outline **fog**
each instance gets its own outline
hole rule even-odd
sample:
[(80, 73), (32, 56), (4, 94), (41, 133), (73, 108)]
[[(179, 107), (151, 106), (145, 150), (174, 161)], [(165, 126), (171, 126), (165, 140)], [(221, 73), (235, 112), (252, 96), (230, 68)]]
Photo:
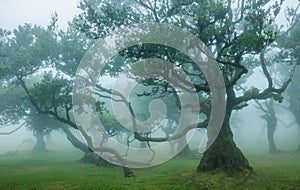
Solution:
[(59, 17), (58, 25), (62, 28), (66, 28), (67, 22), (71, 21), (74, 16), (80, 12), (77, 8), (79, 0), (66, 0), (62, 1), (58, 0), (11, 0), (7, 1), (3, 0), (0, 3), (0, 28), (9, 29), (15, 29), (19, 25), (26, 23), (30, 23), (44, 26), (48, 25), (51, 17), (54, 13), (58, 13)]
[[(133, 10), (117, 9), (130, 1), (114, 1), (117, 5), (104, 7), (106, 1), (95, 1), (65, 0), (12, 0), (0, 2), (0, 189), (4, 183), (1, 177), (5, 176), (3, 168), (18, 175), (18, 165), (56, 176), (56, 171), (50, 172), (56, 165), (70, 171), (66, 176), (78, 175), (73, 180), (79, 183), (87, 180), (77, 172), (104, 167), (87, 174), (88, 178), (107, 176), (111, 179), (121, 173), (114, 168), (122, 169), (125, 177), (135, 177), (131, 169), (153, 177), (156, 173), (146, 168), (158, 165), (169, 168), (157, 177), (172, 176), (173, 183), (165, 189), (178, 189), (173, 186), (181, 177), (186, 185), (199, 182), (196, 187), (202, 187), (197, 174), (215, 171), (225, 171), (227, 177), (235, 177), (236, 172), (254, 181), (258, 179), (265, 183), (265, 177), (278, 177), (281, 170), (270, 170), (261, 158), (279, 158), (278, 163), (269, 167), (276, 167), (290, 158), (296, 163), (299, 159), (300, 145), (300, 105), (298, 96), (300, 92), (299, 46), (300, 16), (300, 3), (295, 8), (296, 0), (285, 0), (274, 24), (272, 19), (277, 9), (263, 15), (264, 7), (275, 3), (274, 8), (281, 3), (274, 0), (265, 5), (263, 1), (249, 1), (238, 0), (228, 1), (228, 8), (217, 0), (216, 4), (193, 2), (192, 6), (183, 4), (179, 12), (176, 3), (168, 5), (169, 1), (135, 1)], [(299, 175), (285, 180), (299, 188)], [(223, 180), (223, 175), (207, 185), (206, 189), (214, 189), (217, 181)], [(148, 22), (141, 28), (125, 28), (135, 22), (140, 23)], [(252, 172), (252, 164), (258, 168), (259, 176)], [(285, 15), (294, 13), (294, 18), (288, 22)], [(115, 48), (119, 51), (108, 60), (105, 54), (115, 53)], [(13, 187), (7, 177), (4, 187)], [(167, 42), (153, 43), (160, 39), (161, 34)], [(113, 36), (109, 35), (116, 28), (121, 29)], [(222, 118), (222, 123), (209, 121)], [(185, 26), (184, 30), (177, 31), (178, 26)], [(184, 170), (177, 170), (179, 165), (184, 165)], [(123, 189), (119, 185), (107, 188)], [(135, 44), (128, 43), (132, 36)], [(77, 7), (81, 1), (83, 11)], [(278, 172), (274, 176), (268, 175), (274, 171)], [(103, 6), (103, 10), (91, 10)], [(206, 13), (203, 8), (212, 8)], [(171, 23), (168, 27), (160, 23)], [(214, 105), (216, 98), (221, 101)], [(277, 178), (273, 181), (283, 183)], [(213, 115), (212, 109), (219, 115)], [(7, 174), (13, 180), (18, 179)], [(208, 64), (215, 64), (216, 68)], [(130, 47), (121, 47), (130, 44)]]
[[(31, 131), (28, 131), (28, 130), (25, 126), (20, 129), (12, 134), (8, 135), (1, 135), (0, 140), (0, 155), (10, 151), (14, 151), (18, 149), (21, 151), (26, 152), (30, 152), (33, 148), (36, 142), (36, 140)], [(54, 131), (44, 137), (45, 143), (46, 141), (47, 150), (56, 152), (58, 151), (77, 152), (81, 152), (72, 146), (72, 145), (67, 139), (66, 135), (63, 132), (59, 131)], [(72, 130), (73, 134), (79, 139), (83, 140), (82, 136), (81, 135), (78, 131), (74, 130)], [(9, 129), (0, 129), (0, 133), (3, 132), (7, 132), (17, 127), (8, 126)]]
[[(235, 112), (233, 117), (238, 117), (239, 121), (232, 129), (233, 130), (234, 138), (238, 145), (245, 153), (250, 154), (267, 154), (268, 150), (267, 129), (266, 122), (260, 118), (260, 111), (250, 104), (251, 105), (236, 113)], [(294, 117), (291, 113), (284, 111), (287, 114), (280, 115), (278, 119), (281, 119), (285, 125), (279, 122), (274, 135), (275, 141), (278, 149), (287, 151), (292, 152), (296, 150), (298, 145), (297, 141), (298, 142), (300, 138), (300, 132), (299, 128), (295, 123), (290, 125), (293, 120), (294, 122)]]
[[(235, 111), (232, 116), (231, 127), (235, 141), (244, 153), (248, 155), (264, 155), (268, 154), (267, 125), (266, 121), (261, 118), (262, 112), (255, 106), (253, 101), (249, 101), (249, 106), (241, 110)], [(278, 124), (274, 136), (275, 141), (278, 149), (290, 152), (293, 152), (298, 147), (300, 136), (300, 131), (298, 126), (295, 121), (294, 115), (285, 109), (290, 106), (286, 100), (281, 104), (275, 104), (275, 109), (278, 116)], [(5, 152), (17, 150), (26, 152), (32, 150), (36, 141), (31, 131), (29, 131), (25, 125), (22, 128), (9, 135), (0, 135), (0, 155), (5, 153)], [(71, 145), (66, 136), (61, 130), (55, 130), (44, 137), (48, 151), (61, 151), (63, 150), (81, 152)], [(188, 147), (194, 152), (198, 152), (201, 147), (205, 146), (205, 137), (206, 131), (203, 129), (197, 129)], [(251, 86), (255, 85), (262, 89), (267, 83), (262, 82), (263, 78), (261, 72), (258, 70), (250, 77), (245, 86), (251, 87)], [(6, 133), (17, 128), (20, 125), (16, 125), (12, 126), (8, 126), (4, 128), (0, 128), (0, 133)], [(77, 130), (72, 130), (72, 133), (84, 143), (84, 139)], [(114, 84), (109, 82), (110, 78), (104, 77), (104, 84), (108, 87)], [(154, 136), (162, 136), (166, 135), (160, 130), (157, 130), (154, 134)], [(114, 111), (110, 107), (110, 101), (106, 101), (106, 105), (110, 112)], [(139, 147), (139, 142), (136, 141), (131, 144), (131, 146)], [(122, 143), (127, 144), (124, 140)], [(114, 78), (111, 82), (115, 82)], [(157, 143), (152, 143), (150, 144), (154, 145)]]

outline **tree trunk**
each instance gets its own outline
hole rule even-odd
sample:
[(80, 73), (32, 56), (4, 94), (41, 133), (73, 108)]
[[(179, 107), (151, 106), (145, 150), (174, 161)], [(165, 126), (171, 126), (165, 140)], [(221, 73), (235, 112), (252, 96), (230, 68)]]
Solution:
[[(199, 164), (197, 168), (197, 172), (207, 172), (215, 170), (221, 170), (232, 173), (237, 172), (242, 172), (245, 174), (249, 174), (252, 170), (247, 159), (236, 145), (233, 139), (233, 135), (230, 126), (230, 117), (234, 106), (235, 94), (232, 88), (227, 90), (227, 94), (226, 111), (224, 120), (220, 131), (217, 137), (210, 147), (205, 151)], [(210, 132), (208, 130), (208, 142), (211, 142)]]
[(36, 143), (33, 149), (34, 152), (38, 152), (39, 153), (48, 151), (46, 149), (46, 144), (44, 140), (44, 134), (40, 132), (36, 132), (34, 135), (36, 139)]
[[(295, 94), (291, 93), (292, 95), (290, 98), (290, 109), (292, 112), (296, 120), (298, 126), (300, 129), (300, 104), (298, 100), (298, 96)], [(300, 152), (300, 145), (299, 143), (298, 147), (295, 152)]]
[(132, 177), (136, 177), (130, 168), (126, 167), (123, 167), (124, 177), (127, 178)]
[(277, 150), (274, 139), (275, 127), (273, 126), (269, 126), (268, 124), (267, 134), (269, 145), (269, 152), (272, 153), (272, 154), (277, 152)]
[(236, 145), (233, 139), (233, 136), (230, 127), (229, 122), (229, 118), (227, 115), (222, 126), (222, 128), (218, 136), (214, 142), (204, 153), (199, 165), (198, 164), (197, 172), (206, 172), (214, 170), (219, 169), (231, 172), (235, 172), (236, 171), (249, 173), (253, 169), (249, 165), (248, 161), (241, 151)]
[(266, 105), (268, 109), (269, 113), (268, 113), (266, 118), (267, 124), (267, 136), (269, 144), (269, 152), (273, 154), (279, 152), (276, 147), (274, 139), (274, 135), (277, 125), (277, 119), (276, 114), (274, 108), (274, 101), (275, 100), (271, 99), (268, 104), (267, 102)]
[(84, 143), (77, 139), (77, 137), (75, 137), (71, 131), (66, 127), (62, 127), (63, 130), (67, 137), (67, 138), (72, 145), (76, 148), (82, 151), (87, 154), (91, 152), (91, 151), (88, 146)]

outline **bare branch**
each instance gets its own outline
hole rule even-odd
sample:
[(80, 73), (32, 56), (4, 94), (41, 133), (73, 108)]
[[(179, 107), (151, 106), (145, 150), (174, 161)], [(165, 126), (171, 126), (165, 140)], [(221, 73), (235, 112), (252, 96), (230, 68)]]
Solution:
[(241, 10), (239, 20), (238, 18), (235, 22), (234, 20), (234, 24), (241, 22), (243, 19), (244, 14), (245, 6), (244, 4), (245, 0), (242, 0), (241, 5)]
[[(288, 23), (292, 24), (291, 25), (282, 35), (283, 36), (287, 35), (292, 29), (296, 26), (300, 19), (300, 13), (297, 13), (300, 7), (300, 3), (299, 2), (295, 10), (295, 13), (292, 17), (292, 21)], [(285, 18), (288, 20), (289, 20), (287, 17)]]
[(1, 133), (0, 134), (1, 135), (8, 135), (12, 134), (22, 128), (26, 123), (27, 122), (23, 122), (22, 124), (15, 129), (9, 132)]
[(265, 99), (273, 97), (276, 100), (280, 102), (282, 99), (281, 95), (287, 88), (292, 80), (293, 77), (297, 66), (297, 63), (295, 63), (292, 68), (290, 72), (289, 78), (284, 82), (280, 88), (269, 87), (260, 93), (259, 92), (257, 88), (252, 89), (252, 92), (247, 93), (246, 91), (243, 96), (238, 97), (235, 99), (235, 103), (238, 104), (242, 102), (246, 102), (253, 99)]

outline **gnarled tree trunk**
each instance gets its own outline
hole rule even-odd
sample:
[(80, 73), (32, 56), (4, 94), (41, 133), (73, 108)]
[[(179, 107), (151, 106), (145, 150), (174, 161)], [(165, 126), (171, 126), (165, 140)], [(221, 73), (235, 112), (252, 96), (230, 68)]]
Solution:
[(273, 153), (277, 153), (278, 151), (275, 143), (274, 138), (275, 127), (273, 126), (268, 126), (267, 133), (268, 140), (269, 144), (269, 152), (273, 154)]
[(229, 121), (229, 115), (227, 115), (223, 124), (220, 132), (218, 136), (214, 142), (204, 153), (199, 165), (198, 164), (197, 172), (206, 172), (218, 169), (226, 170), (232, 172), (236, 171), (245, 172), (250, 172), (252, 169), (249, 164), (247, 159), (236, 145), (233, 139), (233, 135), (230, 128)]
[(236, 145), (233, 139), (233, 135), (230, 126), (230, 117), (234, 106), (235, 96), (233, 89), (227, 89), (227, 103), (225, 117), (220, 131), (217, 137), (210, 147), (205, 151), (199, 164), (197, 168), (197, 172), (206, 172), (215, 170), (220, 169), (229, 172), (239, 172), (248, 173), (252, 171), (252, 166), (251, 168), (248, 161), (241, 151)]
[(267, 113), (267, 115), (265, 119), (267, 122), (267, 136), (269, 144), (269, 152), (273, 154), (275, 153), (282, 152), (278, 150), (277, 149), (274, 139), (274, 135), (277, 125), (277, 119), (276, 114), (274, 108), (274, 100), (272, 99), (268, 102), (270, 103), (266, 103), (266, 107), (267, 107), (269, 113)]

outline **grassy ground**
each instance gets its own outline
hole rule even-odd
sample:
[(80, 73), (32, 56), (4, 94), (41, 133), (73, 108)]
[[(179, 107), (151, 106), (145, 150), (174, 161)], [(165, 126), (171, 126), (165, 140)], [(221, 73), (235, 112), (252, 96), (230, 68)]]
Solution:
[(198, 159), (174, 159), (162, 165), (145, 169), (133, 169), (134, 173), (139, 177), (124, 179), (122, 168), (116, 167), (97, 167), (90, 165), (83, 164), (77, 161), (81, 155), (77, 153), (54, 152), (56, 154), (50, 153), (39, 154), (21, 153), (13, 157), (0, 157), (0, 190), (27, 189), (47, 189), (51, 190), (64, 189), (111, 189), (122, 190), (126, 189), (131, 190), (151, 190), (155, 189), (170, 190), (178, 189), (182, 190), (189, 189), (268, 189), (300, 189), (300, 155), (279, 155), (273, 156), (269, 155), (261, 156), (248, 156), (249, 161), (255, 170), (255, 175), (250, 177), (242, 176), (231, 176), (218, 172), (211, 174), (197, 174), (195, 169), (199, 161)]

